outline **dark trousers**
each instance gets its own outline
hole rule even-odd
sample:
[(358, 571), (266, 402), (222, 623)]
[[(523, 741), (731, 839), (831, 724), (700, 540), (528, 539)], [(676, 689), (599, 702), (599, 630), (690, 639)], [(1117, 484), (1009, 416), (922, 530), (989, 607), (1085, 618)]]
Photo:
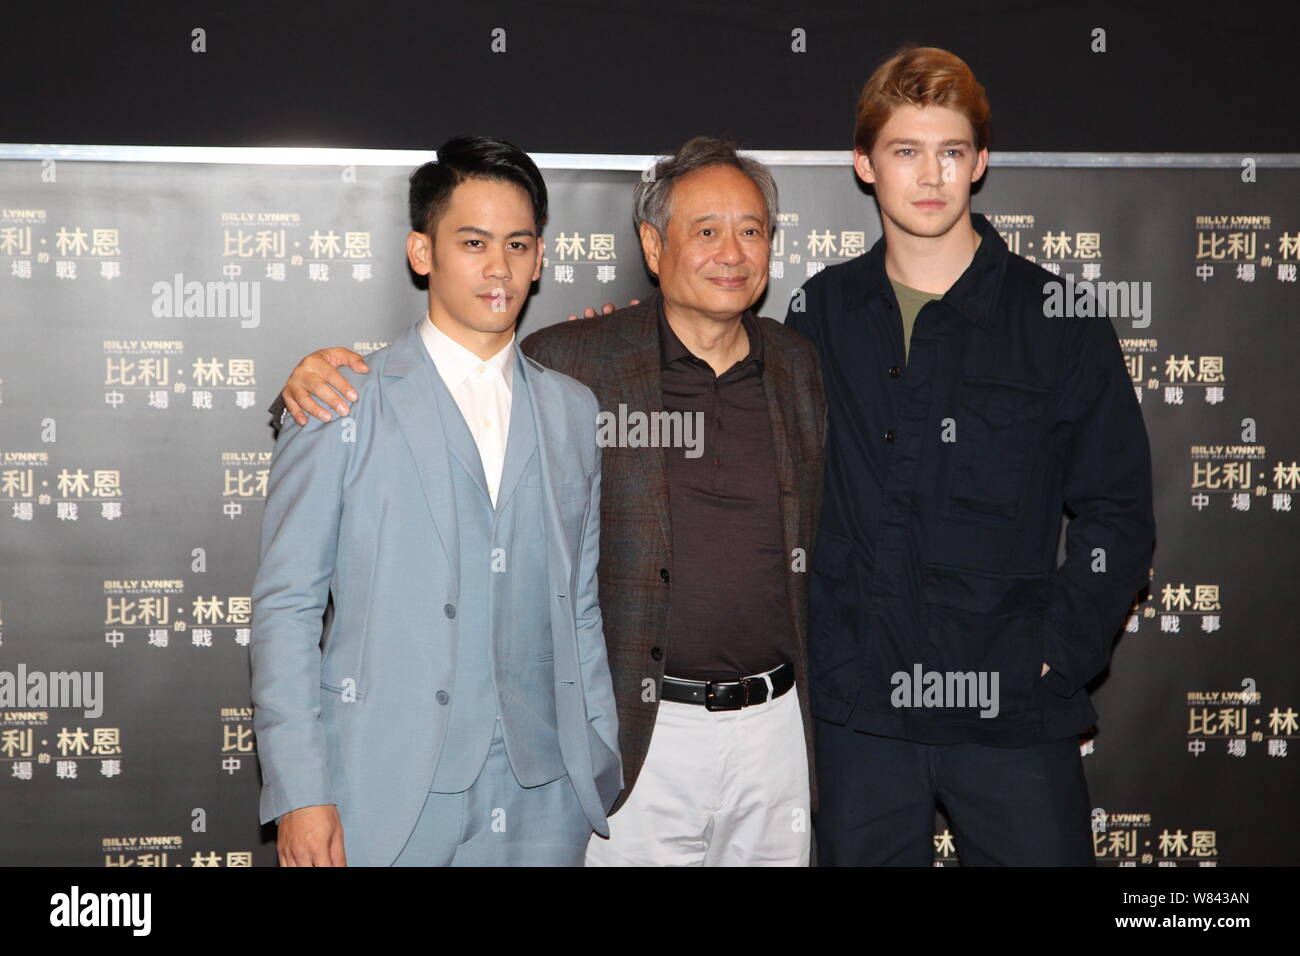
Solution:
[(1077, 739), (1073, 737), (1027, 747), (1003, 747), (975, 744), (932, 745), (873, 735), (819, 720), (815, 724), (815, 751), (820, 807), (814, 818), (818, 866), (931, 866), (935, 860), (934, 831), (936, 804), (942, 804), (950, 822), (957, 856), (963, 865), (1095, 866), (1090, 820), (1090, 803)]

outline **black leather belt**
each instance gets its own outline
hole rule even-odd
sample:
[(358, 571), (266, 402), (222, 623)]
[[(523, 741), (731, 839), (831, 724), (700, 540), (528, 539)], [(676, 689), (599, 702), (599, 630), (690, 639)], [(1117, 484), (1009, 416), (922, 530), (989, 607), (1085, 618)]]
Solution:
[[(744, 707), (769, 701), (768, 685), (763, 675), (749, 676), (736, 681), (699, 681), (676, 678), (665, 675), (662, 684), (661, 698), (666, 701), (699, 704), (711, 711), (726, 710), (738, 710)], [(794, 686), (794, 669), (792, 664), (786, 663), (767, 673), (772, 685), (771, 700), (781, 696)]]

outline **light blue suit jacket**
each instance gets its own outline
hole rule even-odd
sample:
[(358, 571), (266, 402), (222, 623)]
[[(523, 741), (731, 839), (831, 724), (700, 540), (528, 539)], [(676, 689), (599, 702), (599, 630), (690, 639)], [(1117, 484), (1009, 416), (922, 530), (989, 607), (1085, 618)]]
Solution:
[[(366, 357), (372, 372), (363, 376), (341, 369), (358, 394), (350, 415), (300, 427), (286, 414), (272, 460), (253, 604), (251, 661), (255, 732), (263, 779), (259, 816), (264, 824), (298, 807), (338, 804), (349, 865), (389, 865), (411, 833), (427, 795), (447, 726), (458, 639), (459, 540), (448, 449), (433, 390), (437, 371), (419, 336), (417, 321), (392, 344)], [(523, 355), (516, 343), (514, 388), (530, 390), (546, 513), (557, 724), (565, 767), (594, 831), (608, 836), (606, 815), (623, 787), (616, 712), (597, 595), (601, 455), (596, 443), (597, 400), (586, 386)], [(323, 616), (332, 593), (333, 612), (321, 651)]]

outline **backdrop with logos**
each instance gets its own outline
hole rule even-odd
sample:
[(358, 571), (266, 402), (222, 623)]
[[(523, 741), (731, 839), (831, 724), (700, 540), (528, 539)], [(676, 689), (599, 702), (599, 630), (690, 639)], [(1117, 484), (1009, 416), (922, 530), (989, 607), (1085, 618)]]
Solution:
[[(4, 147), (0, 161), (0, 800), (0, 864), (123, 866), (274, 865), (274, 829), (258, 826), (259, 775), (249, 693), (251, 593), (274, 434), (267, 410), (297, 358), (320, 346), (344, 344), (364, 353), (383, 346), (425, 310), (405, 262), (406, 175), (426, 154), (369, 151)], [(1290, 821), (1300, 778), (1289, 744), (1300, 736), (1300, 590), (1295, 587), (1300, 510), (1300, 376), (1300, 164), (1287, 157), (1144, 156), (998, 154), (972, 200), (1017, 253), (1040, 263), (1070, 284), (1107, 282), (1131, 297), (1115, 323), (1152, 444), (1158, 537), (1149, 590), (1118, 633), (1112, 668), (1092, 687), (1100, 723), (1080, 741), (1092, 796), (1095, 851), (1101, 865), (1190, 866), (1300, 863), (1300, 834)], [(545, 268), (521, 322), (524, 334), (587, 306), (641, 297), (652, 287), (632, 228), (631, 191), (649, 157), (538, 155), (552, 197)], [(873, 199), (854, 179), (846, 153), (752, 153), (772, 165), (782, 196), (762, 313), (783, 319), (790, 296), (809, 275), (867, 251), (882, 232)], [(958, 863), (943, 816), (936, 820), (935, 863)]]

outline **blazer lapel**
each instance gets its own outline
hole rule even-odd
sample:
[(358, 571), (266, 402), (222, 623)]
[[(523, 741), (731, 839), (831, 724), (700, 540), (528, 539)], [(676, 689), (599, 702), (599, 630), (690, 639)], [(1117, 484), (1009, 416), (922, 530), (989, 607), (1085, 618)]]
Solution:
[(764, 389), (766, 394), (775, 455), (787, 568), (793, 559), (792, 551), (798, 546), (799, 526), (799, 499), (791, 440), (792, 431), (797, 421), (793, 401), (795, 392), (793, 375), (785, 360), (784, 350), (770, 337), (764, 337)]
[(438, 408), (436, 390), (441, 381), (419, 335), (417, 322), (392, 344), (392, 352), (384, 373), (385, 377), (395, 379), (387, 388), (387, 398), (394, 408), (398, 425), (416, 463), (424, 494), (425, 501), (439, 540), (459, 587), (459, 541), (448, 442)]
[(525, 359), (516, 341), (513, 351), (514, 373), (512, 381), (512, 396), (509, 422), (507, 429), (507, 444), (497, 496), (498, 510), (504, 508), (522, 476), (537, 444), (536, 429), (531, 411), (532, 393), (526, 380)]
[[(617, 373), (628, 412), (637, 411), (651, 413), (663, 410), (662, 369), (658, 324), (658, 298), (660, 294), (657, 290), (652, 297), (644, 303), (639, 315), (629, 315), (619, 329), (627, 345), (617, 356)], [(624, 450), (634, 467), (630, 470), (643, 484), (635, 496), (646, 502), (656, 516), (665, 552), (671, 556), (671, 530), (669, 512), (669, 492), (664, 448), (648, 447)], [(618, 417), (619, 408), (605, 409)]]
[(558, 397), (552, 398), (544, 380), (546, 372), (542, 366), (523, 356), (517, 367), (516, 387), (528, 390), (538, 448), (538, 459), (548, 531), (548, 553), (553, 585), (558, 596), (568, 597), (573, 564), (558, 506), (555, 484), (557, 477), (564, 474), (569, 460), (565, 409)]
[(435, 404), (442, 423), (448, 451), (469, 476), (490, 504), (491, 497), (487, 486), (481, 458), (476, 442), (453, 395), (449, 391), (434, 364), (430, 378), (433, 389), (429, 397)]

